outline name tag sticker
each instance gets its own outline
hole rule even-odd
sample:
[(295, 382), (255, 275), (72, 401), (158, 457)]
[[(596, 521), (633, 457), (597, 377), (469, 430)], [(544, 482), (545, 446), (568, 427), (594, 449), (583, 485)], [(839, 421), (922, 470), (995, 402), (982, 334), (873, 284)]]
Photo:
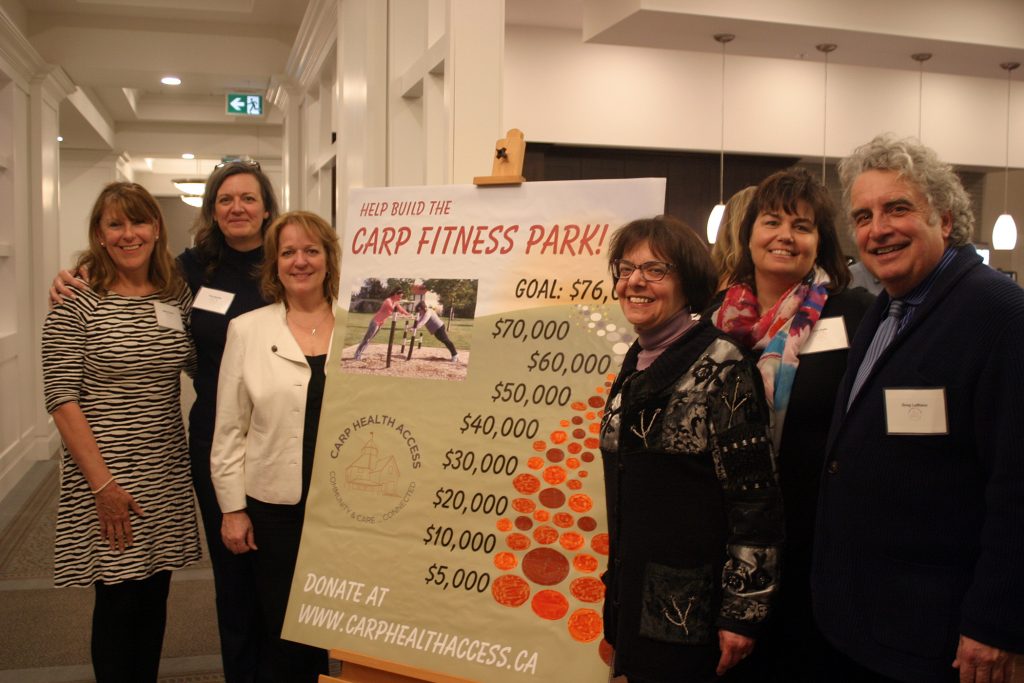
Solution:
[(235, 296), (234, 293), (229, 292), (206, 287), (201, 287), (197, 293), (193, 302), (193, 308), (220, 314), (226, 314)]
[(822, 352), (849, 348), (848, 338), (844, 318), (840, 316), (823, 318), (817, 321), (813, 327), (810, 337), (801, 349), (800, 355), (804, 355)]
[(176, 306), (161, 302), (153, 302), (156, 316), (158, 324), (163, 327), (184, 332), (181, 310)]
[(916, 388), (884, 389), (887, 430), (888, 435), (948, 435), (945, 389), (941, 388)]

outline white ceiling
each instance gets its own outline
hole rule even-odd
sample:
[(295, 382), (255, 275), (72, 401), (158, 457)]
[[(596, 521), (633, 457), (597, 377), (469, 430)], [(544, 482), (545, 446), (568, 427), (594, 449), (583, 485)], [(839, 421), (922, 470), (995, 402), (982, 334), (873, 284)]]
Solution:
[(823, 55), (814, 48), (823, 42), (838, 45), (828, 58), (831, 63), (917, 71), (918, 65), (910, 56), (915, 53), (932, 53), (924, 67), (925, 71), (977, 77), (1006, 78), (998, 65), (1008, 61), (1024, 62), (1024, 0), (506, 0), (507, 23), (577, 29), (587, 42), (694, 51), (719, 52), (722, 46), (713, 39), (714, 34), (730, 33), (736, 37), (727, 47), (728, 54), (773, 58), (823, 61)]
[[(264, 129), (264, 136), (280, 136), (280, 115), (272, 110), (260, 118), (230, 116), (226, 111), (225, 94), (234, 92), (266, 94), (272, 78), (284, 74), (286, 63), (309, 0), (7, 0), (7, 5), (20, 5), (27, 22), (27, 38), (47, 62), (61, 67), (95, 107), (92, 124), (82, 112), (81, 99), (65, 101), (61, 109), (61, 131), (66, 149), (111, 149), (111, 144), (97, 133), (96, 116), (115, 131), (115, 151), (128, 153), (136, 167), (159, 165), (162, 158), (189, 151), (190, 131), (198, 136), (195, 147), (204, 147), (201, 141)], [(165, 130), (182, 149), (170, 152), (160, 140)], [(183, 81), (180, 86), (161, 85), (161, 76), (176, 75)], [(130, 132), (121, 141), (121, 131)]]
[[(272, 111), (260, 119), (241, 119), (225, 113), (225, 94), (231, 92), (266, 93), (273, 77), (284, 74), (291, 49), (310, 0), (0, 0), (0, 5), (21, 19), (28, 39), (48, 63), (60, 65), (95, 107), (92, 125), (82, 111), (81, 98), (62, 105), (61, 124), (66, 148), (111, 149), (111, 143), (96, 133), (95, 117), (105, 120), (115, 133), (113, 148), (137, 161), (171, 159), (191, 146), (217, 148), (211, 141), (234, 136), (280, 137), (280, 114)], [(1001, 61), (1024, 61), (1024, 0), (681, 0), (505, 0), (508, 23), (566, 28), (579, 31), (580, 40), (657, 48), (719, 52), (712, 35), (725, 32), (737, 35), (727, 52), (772, 58), (822, 60), (814, 44), (831, 41), (840, 47), (829, 56), (830, 62), (896, 69), (918, 69), (909, 56), (917, 51), (935, 54), (923, 67), (928, 71), (1005, 79), (998, 66)], [(183, 79), (180, 87), (163, 86), (158, 79), (171, 73)]]

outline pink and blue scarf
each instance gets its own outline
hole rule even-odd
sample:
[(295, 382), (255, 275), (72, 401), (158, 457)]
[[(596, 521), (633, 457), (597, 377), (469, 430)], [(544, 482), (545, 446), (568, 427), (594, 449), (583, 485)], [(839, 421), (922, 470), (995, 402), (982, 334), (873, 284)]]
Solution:
[(757, 297), (750, 285), (743, 283), (733, 284), (727, 291), (722, 305), (714, 315), (714, 324), (749, 349), (762, 351), (757, 364), (763, 379), (767, 402), (773, 414), (773, 441), (777, 453), (780, 444), (786, 412), (799, 362), (799, 352), (810, 336), (814, 326), (820, 317), (828, 296), (827, 286), (830, 282), (827, 273), (816, 265), (808, 276), (788, 289), (765, 314), (759, 313)]

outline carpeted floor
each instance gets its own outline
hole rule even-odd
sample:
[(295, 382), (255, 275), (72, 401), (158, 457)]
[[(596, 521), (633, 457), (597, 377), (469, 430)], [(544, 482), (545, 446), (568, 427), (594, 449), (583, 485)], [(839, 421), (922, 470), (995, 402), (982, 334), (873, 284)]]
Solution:
[[(56, 462), (39, 462), (26, 478), (21, 490), (3, 500), (3, 534), (0, 538), (0, 623), (4, 632), (0, 642), (0, 682), (32, 683), (39, 681), (73, 683), (92, 681), (89, 651), (93, 594), (92, 588), (52, 588), (52, 557), (58, 481)], [(164, 683), (212, 683), (222, 681), (215, 616), (213, 583), (208, 560), (176, 573), (171, 584), (160, 681)]]

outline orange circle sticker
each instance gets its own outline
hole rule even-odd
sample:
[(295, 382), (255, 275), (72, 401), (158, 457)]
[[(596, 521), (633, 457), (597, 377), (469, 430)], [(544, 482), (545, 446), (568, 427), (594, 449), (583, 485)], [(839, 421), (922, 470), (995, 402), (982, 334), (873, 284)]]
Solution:
[(515, 477), (513, 481), (513, 485), (517, 491), (523, 494), (532, 494), (537, 492), (541, 486), (540, 480), (532, 474), (524, 473)]
[(570, 508), (575, 511), (580, 513), (589, 511), (592, 507), (592, 500), (587, 494), (575, 494), (570, 496), (568, 502)]
[(525, 603), (529, 598), (531, 590), (529, 585), (525, 580), (518, 576), (514, 575), (503, 575), (494, 580), (492, 587), (492, 595), (497, 603), (511, 607), (517, 607)]
[(512, 550), (523, 550), (529, 547), (531, 544), (530, 538), (521, 533), (511, 533), (506, 538), (506, 545)]
[(592, 577), (581, 577), (572, 581), (570, 585), (570, 591), (572, 595), (582, 602), (588, 602), (593, 603), (601, 601), (604, 597), (605, 592), (605, 588), (603, 583), (600, 579)]
[(573, 566), (577, 571), (589, 573), (594, 572), (598, 566), (598, 560), (593, 556), (585, 553), (581, 553), (576, 555), (573, 561)]
[(558, 620), (564, 617), (568, 610), (569, 606), (567, 598), (557, 591), (549, 590), (542, 590), (535, 594), (531, 602), (532, 609), (539, 616), (544, 619), (551, 620)]
[(603, 627), (603, 621), (601, 617), (595, 610), (587, 608), (582, 608), (574, 612), (568, 619), (568, 630), (573, 639), (579, 642), (590, 642), (597, 639), (602, 635)]
[(507, 571), (515, 568), (518, 564), (518, 560), (514, 554), (506, 551), (500, 551), (494, 557), (494, 564), (499, 570)]

